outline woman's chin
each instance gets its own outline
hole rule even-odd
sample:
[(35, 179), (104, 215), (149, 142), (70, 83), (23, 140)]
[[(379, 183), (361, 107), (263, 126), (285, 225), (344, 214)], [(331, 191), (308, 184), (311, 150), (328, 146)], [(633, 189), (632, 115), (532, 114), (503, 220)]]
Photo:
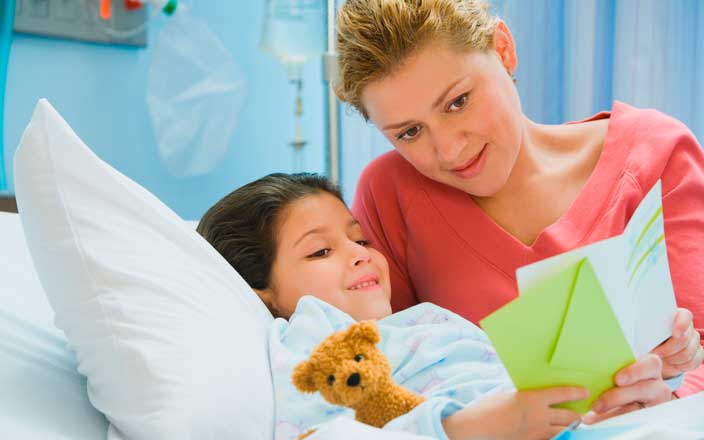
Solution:
[(445, 183), (472, 196), (482, 198), (492, 197), (498, 194), (505, 187), (507, 180), (496, 176), (483, 176), (479, 175), (476, 180), (470, 181), (460, 180), (454, 179)]

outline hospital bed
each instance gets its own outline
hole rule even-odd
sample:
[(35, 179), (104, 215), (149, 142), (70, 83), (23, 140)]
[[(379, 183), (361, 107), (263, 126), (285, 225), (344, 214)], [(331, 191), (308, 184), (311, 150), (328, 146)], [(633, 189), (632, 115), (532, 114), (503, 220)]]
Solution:
[[(225, 261), (220, 268), (198, 267), (199, 261), (206, 260), (218, 267), (217, 253), (194, 233), (194, 223), (185, 223), (148, 192), (97, 159), (47, 103), (38, 105), (39, 131), (19, 149), (15, 175), (20, 214), (0, 213), (0, 439), (73, 439), (78, 440), (150, 438), (236, 438), (269, 440), (280, 427), (274, 426), (273, 401), (268, 362), (265, 353), (266, 325), (272, 318), (244, 282), (230, 279), (230, 272), (220, 281), (216, 270), (233, 271)], [(187, 336), (204, 331), (209, 339), (172, 340), (159, 333), (150, 341), (149, 350), (132, 353), (141, 363), (158, 363), (167, 352), (159, 344), (178, 350), (190, 350), (180, 361), (194, 368), (212, 368), (212, 364), (225, 363), (229, 368), (204, 372), (189, 393), (171, 401), (173, 382), (157, 390), (157, 398), (168, 397), (144, 413), (129, 413), (145, 401), (130, 401), (131, 394), (148, 401), (151, 382), (163, 381), (158, 368), (165, 368), (167, 381), (184, 372), (176, 362), (137, 371), (134, 363), (127, 373), (116, 367), (125, 349), (114, 342), (125, 335), (113, 334), (101, 340), (101, 322), (91, 320), (91, 296), (102, 292), (82, 292), (77, 301), (67, 304), (65, 299), (81, 289), (79, 271), (93, 264), (90, 283), (97, 283), (114, 275), (127, 288), (133, 280), (118, 277), (144, 266), (128, 266), (146, 255), (144, 241), (158, 241), (169, 249), (151, 262), (156, 267), (168, 260), (171, 278), (180, 284), (164, 289), (157, 283), (150, 284), (155, 296), (171, 295), (161, 309), (132, 309), (121, 303), (115, 319), (131, 319), (131, 312), (147, 314), (146, 324), (156, 326), (176, 313), (195, 313), (193, 328), (180, 320), (163, 331), (188, 331)], [(608, 421), (603, 425), (614, 437), (638, 429), (660, 429), (680, 439), (698, 438), (693, 432), (704, 432), (704, 393), (692, 397)], [(372, 439), (417, 440), (421, 437), (378, 430), (347, 420), (338, 420), (321, 429), (309, 439)], [(207, 325), (197, 321), (203, 314), (220, 312), (214, 307), (199, 311), (195, 298), (205, 303), (216, 301), (208, 295), (220, 282), (236, 293), (232, 320), (227, 314), (223, 325), (214, 314), (205, 316)], [(173, 296), (183, 283), (194, 282), (188, 273), (189, 263), (195, 273), (214, 270), (196, 282), (213, 284), (193, 298)], [(179, 405), (187, 408), (162, 424), (148, 415)], [(80, 241), (81, 268), (72, 267), (71, 254), (62, 254), (61, 246), (76, 246)], [(573, 433), (574, 438), (610, 438), (598, 426)], [(96, 235), (71, 236), (73, 241), (56, 239), (63, 234), (73, 234), (88, 226), (99, 229)], [(133, 432), (117, 430), (104, 414), (109, 414)], [(158, 429), (146, 438), (137, 418), (144, 417), (143, 424)], [(110, 384), (129, 372), (136, 382)], [(153, 276), (146, 268), (132, 276), (141, 280)], [(131, 332), (140, 321), (121, 322)], [(114, 304), (103, 302), (100, 309), (105, 313)], [(61, 186), (56, 198), (50, 194), (54, 186)], [(142, 327), (137, 334), (141, 337), (152, 329)], [(183, 247), (185, 263), (176, 261)], [(95, 384), (90, 388), (85, 376), (92, 377)], [(231, 305), (229, 296), (223, 296), (224, 306)], [(92, 245), (90, 237), (107, 249)], [(52, 143), (47, 152), (41, 142)], [(160, 430), (176, 426), (170, 434)], [(111, 233), (126, 233), (119, 237), (110, 237)], [(74, 335), (70, 345), (66, 334)], [(129, 403), (120, 407), (123, 397)], [(201, 414), (193, 408), (206, 408)], [(145, 301), (144, 294), (134, 301)], [(127, 247), (129, 255), (120, 255)]]
[[(0, 314), (0, 408), (0, 439), (40, 440), (64, 439), (81, 440), (106, 439), (109, 424), (105, 416), (93, 407), (86, 392), (86, 378), (78, 372), (76, 358), (64, 335), (54, 324), (54, 315), (35, 272), (25, 241), (19, 214), (0, 211)], [(382, 431), (359, 425), (350, 420), (340, 420), (326, 428), (317, 438), (342, 439), (365, 439), (423, 440), (417, 436), (398, 434), (391, 436)], [(195, 230), (195, 222), (188, 224)]]
[[(108, 420), (90, 404), (86, 391), (86, 378), (78, 373), (76, 359), (63, 334), (53, 323), (54, 316), (37, 277), (25, 241), (19, 215), (0, 211), (0, 321), (0, 417), (0, 438), (31, 440), (73, 439), (78, 440), (106, 439)], [(571, 438), (576, 439), (608, 438), (603, 432), (622, 435), (631, 428), (640, 429), (646, 439), (646, 430), (650, 422), (650, 433), (660, 431), (672, 432), (680, 427), (696, 423), (696, 416), (701, 419), (700, 428), (704, 429), (704, 393), (691, 398), (625, 416), (601, 424), (602, 431), (587, 430), (575, 432)], [(340, 420), (326, 428), (330, 439), (350, 438), (412, 440), (414, 436), (391, 435), (382, 437), (380, 431), (366, 429), (351, 422)], [(659, 419), (663, 423), (652, 423)], [(674, 438), (693, 438), (683, 436)]]
[(64, 335), (53, 324), (54, 315), (47, 301), (31, 262), (18, 214), (0, 213), (0, 391), (0, 437), (10, 439), (66, 438), (85, 439), (105, 438), (107, 423), (105, 417), (93, 408), (86, 395), (86, 379), (78, 373), (74, 355), (68, 347)]

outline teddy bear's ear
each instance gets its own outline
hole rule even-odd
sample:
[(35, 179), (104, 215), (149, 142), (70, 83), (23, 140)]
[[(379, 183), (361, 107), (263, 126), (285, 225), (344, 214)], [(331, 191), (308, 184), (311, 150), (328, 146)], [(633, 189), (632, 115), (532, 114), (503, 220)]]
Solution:
[(377, 344), (380, 340), (380, 336), (374, 321), (361, 321), (354, 324), (347, 330), (347, 334), (346, 338), (359, 339), (367, 341), (373, 345)]
[(305, 392), (312, 393), (318, 391), (313, 379), (314, 367), (309, 361), (305, 361), (298, 364), (294, 369), (292, 378), (294, 386), (301, 392)]

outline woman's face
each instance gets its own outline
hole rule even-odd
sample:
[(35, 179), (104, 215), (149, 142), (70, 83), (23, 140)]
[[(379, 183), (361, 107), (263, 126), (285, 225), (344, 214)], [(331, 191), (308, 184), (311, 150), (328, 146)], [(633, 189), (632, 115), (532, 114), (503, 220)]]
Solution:
[(362, 102), (371, 120), (391, 142), (401, 155), (426, 177), (480, 197), (493, 196), (504, 186), (515, 164), (521, 143), (523, 120), (519, 99), (510, 75), (516, 65), (515, 53), (508, 29), (501, 23), (495, 35), (495, 48), (485, 52), (459, 52), (447, 44), (435, 41), (413, 54), (391, 75), (369, 84), (362, 90)]
[(293, 202), (282, 214), (283, 221), (279, 224), (277, 238), (277, 251), (272, 270), (271, 286), (264, 293), (270, 295), (275, 307), (282, 316), (289, 317), (294, 311), (299, 299), (305, 295), (312, 295), (344, 311), (357, 320), (378, 319), (391, 314), (390, 297), (391, 292), (388, 265), (384, 256), (369, 245), (362, 233), (361, 228), (341, 201), (327, 192), (308, 196)]

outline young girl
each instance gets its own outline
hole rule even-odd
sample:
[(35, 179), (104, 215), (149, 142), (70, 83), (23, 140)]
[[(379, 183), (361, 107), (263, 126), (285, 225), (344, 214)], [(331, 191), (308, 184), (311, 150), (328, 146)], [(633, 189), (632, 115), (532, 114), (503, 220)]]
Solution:
[(510, 390), (510, 382), (485, 335), (477, 327), (454, 313), (430, 304), (422, 304), (391, 315), (389, 267), (383, 255), (373, 248), (343, 202), (339, 189), (324, 178), (313, 174), (272, 174), (242, 187), (220, 200), (202, 218), (198, 230), (230, 263), (252, 287), (276, 317), (270, 335), (269, 350), (276, 400), (276, 440), (294, 438), (316, 425), (352, 411), (330, 405), (318, 395), (305, 395), (292, 388), (291, 375), (294, 366), (306, 358), (312, 349), (332, 332), (346, 328), (355, 320), (375, 319), (383, 339), (378, 346), (389, 359), (395, 382), (426, 397), (426, 401), (409, 413), (390, 422), (384, 429), (403, 430), (452, 440), (477, 438), (516, 439), (550, 438), (572, 422), (579, 420), (579, 415), (569, 410), (552, 408), (554, 404), (588, 398), (587, 391), (580, 388), (567, 387), (518, 392)]

